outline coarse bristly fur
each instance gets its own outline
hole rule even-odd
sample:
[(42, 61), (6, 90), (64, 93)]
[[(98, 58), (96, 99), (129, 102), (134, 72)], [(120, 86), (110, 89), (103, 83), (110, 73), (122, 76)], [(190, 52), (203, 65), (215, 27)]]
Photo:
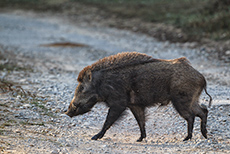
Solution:
[(71, 117), (86, 113), (98, 102), (102, 101), (106, 103), (109, 108), (108, 114), (102, 130), (91, 139), (96, 140), (102, 138), (111, 125), (121, 117), (123, 112), (128, 108), (130, 109), (137, 121), (141, 131), (141, 135), (138, 141), (142, 141), (146, 136), (145, 128), (146, 114), (146, 107), (150, 107), (156, 105), (164, 106), (171, 102), (180, 115), (188, 122), (188, 135), (184, 140), (192, 139), (193, 123), (194, 125), (195, 116), (201, 117), (201, 131), (203, 136), (207, 139), (207, 132), (206, 127), (208, 111), (206, 107), (199, 105), (199, 97), (203, 89), (210, 98), (210, 106), (212, 98), (207, 92), (206, 87), (206, 81), (203, 75), (193, 68), (185, 57), (171, 60), (155, 59), (145, 54), (134, 52), (126, 52), (104, 58), (85, 68), (80, 72), (78, 78), (79, 84), (76, 89), (74, 97), (69, 106), (69, 108), (66, 114)]
[(155, 62), (159, 61), (159, 59), (155, 59), (145, 54), (136, 52), (121, 52), (123, 53), (118, 53), (118, 54), (107, 57), (104, 58), (99, 60), (91, 65), (86, 67), (79, 73), (78, 80), (80, 82), (82, 82), (83, 78), (86, 74), (86, 72), (91, 71), (96, 71), (106, 69), (106, 70), (110, 69), (121, 68), (127, 66), (151, 62)]

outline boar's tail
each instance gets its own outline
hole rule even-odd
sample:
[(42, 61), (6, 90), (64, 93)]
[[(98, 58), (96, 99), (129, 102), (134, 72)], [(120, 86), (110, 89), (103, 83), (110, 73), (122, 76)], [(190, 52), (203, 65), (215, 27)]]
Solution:
[(209, 106), (207, 107), (211, 107), (212, 99), (211, 95), (207, 92), (206, 85), (204, 88), (205, 93), (209, 96), (210, 100), (209, 101)]

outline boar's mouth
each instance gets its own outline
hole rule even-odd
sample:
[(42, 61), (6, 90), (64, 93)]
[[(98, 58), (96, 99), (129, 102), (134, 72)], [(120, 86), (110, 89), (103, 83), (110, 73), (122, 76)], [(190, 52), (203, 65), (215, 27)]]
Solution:
[(88, 103), (79, 103), (75, 109), (71, 108), (70, 110), (69, 108), (67, 112), (64, 113), (67, 115), (72, 118), (72, 117), (84, 114), (90, 111), (91, 111), (91, 109), (97, 102), (97, 97), (95, 96), (91, 97), (87, 102)]
[(64, 113), (67, 115), (72, 118), (72, 117), (84, 114), (85, 113), (90, 111), (90, 107), (89, 109), (84, 107), (78, 107), (75, 109), (70, 109), (66, 112)]

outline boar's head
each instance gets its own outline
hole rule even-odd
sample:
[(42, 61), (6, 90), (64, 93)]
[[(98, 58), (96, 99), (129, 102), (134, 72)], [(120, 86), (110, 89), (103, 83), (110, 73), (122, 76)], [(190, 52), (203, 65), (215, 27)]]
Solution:
[(85, 72), (84, 71), (83, 77), (81, 73), (79, 75), (78, 79), (79, 83), (75, 91), (74, 97), (73, 98), (70, 104), (66, 113), (67, 115), (71, 117), (83, 114), (91, 110), (91, 109), (98, 101), (98, 96), (96, 92), (96, 90), (95, 81), (92, 76), (92, 72), (89, 71)]

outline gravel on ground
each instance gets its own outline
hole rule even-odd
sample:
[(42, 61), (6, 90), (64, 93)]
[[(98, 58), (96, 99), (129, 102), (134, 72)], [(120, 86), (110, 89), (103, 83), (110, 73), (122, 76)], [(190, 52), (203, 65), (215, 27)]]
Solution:
[[(56, 154), (60, 153), (64, 154), (73, 153), (230, 153), (230, 64), (222, 62), (201, 48), (197, 48), (191, 49), (192, 43), (178, 43), (160, 42), (153, 38), (146, 35), (125, 30), (121, 30), (104, 26), (95, 26), (86, 22), (79, 17), (77, 22), (73, 22), (67, 17), (20, 11), (0, 13), (0, 52), (5, 58), (0, 60), (0, 64), (15, 64), (22, 69), (9, 70), (5, 69), (0, 71), (1, 86), (0, 109), (0, 147), (1, 153), (47, 153)], [(98, 103), (90, 112), (72, 119), (65, 115), (64, 111), (68, 106), (72, 98), (77, 84), (77, 77), (79, 72), (86, 66), (91, 64), (101, 58), (124, 51), (135, 51), (145, 53), (155, 58), (170, 59), (176, 58), (184, 56), (188, 58), (193, 66), (205, 76), (208, 84), (208, 91), (213, 98), (212, 106), (209, 109), (209, 113), (207, 126), (208, 132), (208, 139), (205, 139), (200, 132), (200, 119), (196, 117), (194, 128), (193, 138), (188, 141), (182, 141), (186, 135), (187, 129), (187, 123), (179, 115), (171, 105), (164, 107), (152, 107), (148, 109), (148, 120), (146, 124), (147, 138), (141, 142), (136, 142), (140, 134), (138, 126), (131, 112), (127, 109), (127, 114), (118, 122), (110, 128), (102, 139), (97, 141), (91, 140), (91, 137), (100, 131), (107, 114), (108, 108), (102, 103)], [(209, 97), (202, 92), (200, 103), (207, 105)], [(3, 82), (13, 82), (13, 86)]]

